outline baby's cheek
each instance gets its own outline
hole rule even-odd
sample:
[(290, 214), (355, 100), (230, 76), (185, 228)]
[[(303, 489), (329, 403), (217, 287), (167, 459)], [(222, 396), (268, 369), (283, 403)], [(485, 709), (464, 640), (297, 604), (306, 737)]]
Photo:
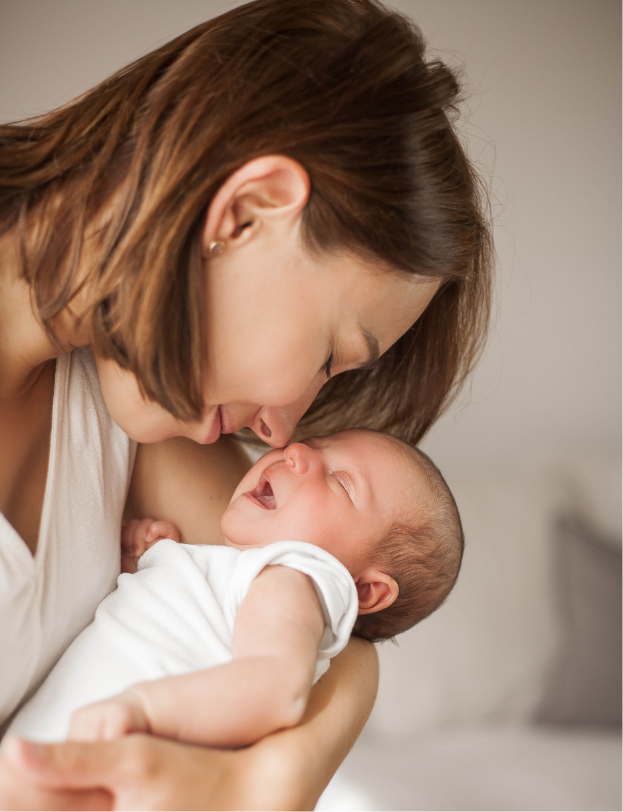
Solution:
[(326, 504), (316, 504), (310, 500), (309, 504), (300, 505), (297, 510), (290, 510), (287, 516), (283, 515), (279, 517), (277, 530), (283, 540), (303, 541), (326, 549), (333, 544), (336, 533), (336, 524), (335, 517), (327, 512)]

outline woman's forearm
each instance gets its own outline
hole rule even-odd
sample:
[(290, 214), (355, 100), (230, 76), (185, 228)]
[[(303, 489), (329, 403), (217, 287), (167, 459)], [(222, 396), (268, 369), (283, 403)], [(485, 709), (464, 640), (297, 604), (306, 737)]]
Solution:
[(328, 672), (312, 689), (306, 712), (300, 725), (268, 736), (246, 751), (248, 783), (244, 801), (248, 809), (313, 809), (324, 789), (357, 739), (367, 720), (374, 704), (378, 685), (378, 659), (373, 645), (358, 638), (352, 638), (346, 649), (334, 659)]

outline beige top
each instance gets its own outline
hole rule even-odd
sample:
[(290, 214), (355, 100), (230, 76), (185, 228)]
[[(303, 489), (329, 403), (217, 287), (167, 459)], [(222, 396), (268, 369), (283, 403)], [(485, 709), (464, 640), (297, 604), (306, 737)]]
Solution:
[(0, 725), (38, 686), (70, 643), (93, 619), (97, 605), (114, 588), (120, 565), (120, 524), (137, 445), (111, 420), (102, 398), (94, 360), (90, 351), (83, 347), (57, 359), (55, 378), (49, 464), (37, 550), (34, 557), (10, 523), (0, 513)]

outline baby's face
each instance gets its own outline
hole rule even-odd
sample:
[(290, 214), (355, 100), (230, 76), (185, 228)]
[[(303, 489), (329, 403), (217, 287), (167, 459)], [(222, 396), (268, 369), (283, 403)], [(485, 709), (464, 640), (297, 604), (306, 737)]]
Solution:
[(392, 523), (405, 514), (405, 496), (410, 493), (410, 503), (424, 487), (423, 482), (415, 482), (414, 467), (407, 462), (394, 442), (381, 435), (359, 430), (351, 430), (326, 437), (309, 439), (268, 453), (255, 464), (239, 484), (223, 517), (221, 527), (228, 543), (236, 547), (256, 547), (283, 540), (303, 541), (315, 544), (336, 556), (356, 579), (365, 570), (374, 544), (385, 535)]

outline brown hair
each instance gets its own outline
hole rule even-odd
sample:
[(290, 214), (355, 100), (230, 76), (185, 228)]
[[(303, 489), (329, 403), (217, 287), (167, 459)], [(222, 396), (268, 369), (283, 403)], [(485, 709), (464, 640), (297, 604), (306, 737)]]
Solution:
[[(267, 154), (282, 154), (297, 160), (309, 173), (312, 191), (302, 219), (307, 246), (320, 251), (347, 250), (404, 273), (441, 278), (441, 288), (419, 321), (370, 370), (346, 372), (328, 382), (301, 422), (300, 434), (325, 433), (352, 426), (390, 429), (414, 442), (426, 431), (464, 381), (482, 347), (489, 315), (491, 241), (478, 181), (449, 120), (458, 96), (457, 79), (443, 63), (424, 61), (424, 41), (413, 23), (374, 0), (256, 0), (200, 25), (141, 58), (73, 102), (38, 119), (0, 127), (0, 232), (19, 242), (22, 277), (29, 282), (40, 318), (53, 339), (54, 320), (84, 285), (90, 297), (87, 311), (81, 315), (91, 322), (94, 349), (134, 373), (144, 393), (181, 419), (197, 419), (203, 410), (205, 353), (202, 267), (198, 240), (210, 201), (225, 179), (248, 160)], [(86, 233), (90, 236), (87, 278), (78, 278)]]
[(424, 452), (390, 435), (385, 435), (396, 444), (419, 477), (424, 477), (430, 497), (427, 504), (418, 504), (415, 510), (409, 511), (409, 505), (405, 506), (405, 513), (411, 513), (414, 519), (397, 521), (377, 546), (371, 563), (395, 579), (400, 593), (392, 605), (378, 612), (358, 616), (352, 633), (374, 642), (383, 641), (407, 630), (435, 611), (446, 599), (457, 579), (464, 551), (464, 535), (456, 502), (440, 471)]

